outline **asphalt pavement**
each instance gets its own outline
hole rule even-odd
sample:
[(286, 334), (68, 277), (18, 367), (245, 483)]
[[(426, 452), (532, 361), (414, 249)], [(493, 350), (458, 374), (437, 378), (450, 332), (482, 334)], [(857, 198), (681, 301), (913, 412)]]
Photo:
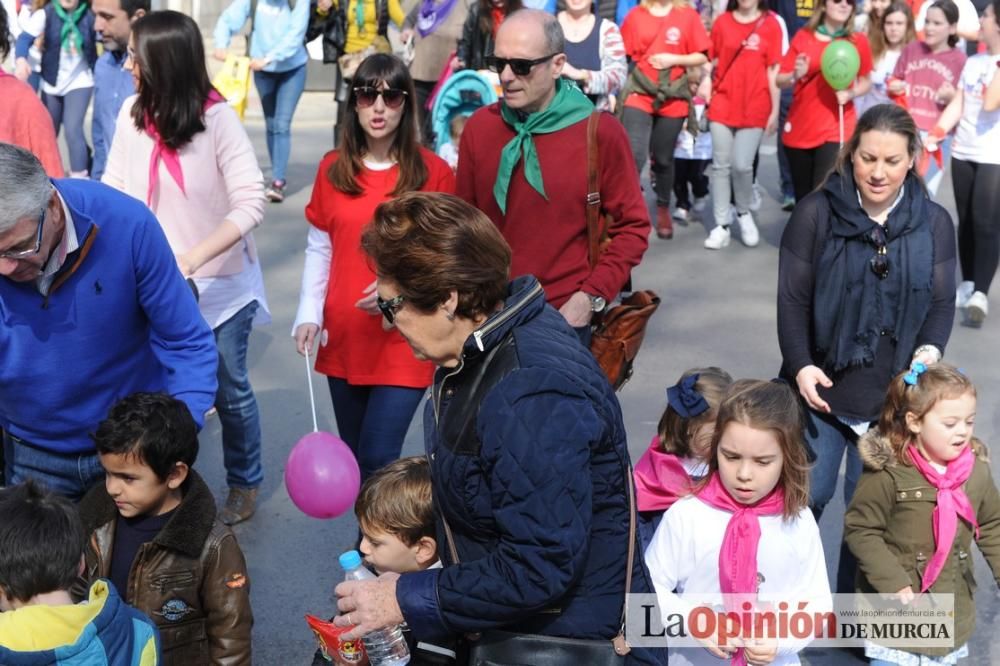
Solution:
[[(322, 155), (331, 148), (334, 107), (329, 93), (305, 93), (294, 122), (288, 196), (284, 203), (268, 205), (265, 222), (256, 234), (273, 322), (254, 331), (250, 346), (250, 373), (263, 415), (265, 476), (255, 517), (234, 529), (248, 561), (255, 618), (254, 637), (255, 664), (280, 665), (309, 664), (315, 643), (303, 614), (330, 615), (333, 611), (332, 589), (342, 578), (336, 556), (353, 546), (358, 529), (353, 514), (324, 522), (304, 516), (290, 502), (282, 481), (285, 457), (297, 440), (312, 429), (304, 360), (295, 352), (290, 333), (296, 309), (307, 227), (303, 214)], [(723, 251), (707, 251), (701, 246), (709, 228), (699, 221), (677, 227), (674, 238), (666, 242), (655, 237), (634, 277), (635, 288), (655, 289), (663, 303), (651, 322), (633, 378), (619, 393), (633, 461), (646, 449), (665, 404), (665, 390), (689, 367), (718, 364), (736, 377), (772, 378), (780, 366), (775, 317), (778, 244), (788, 214), (780, 211), (773, 137), (763, 146), (759, 181), (766, 191), (758, 219), (762, 240), (756, 248), (746, 248), (736, 239)], [(1000, 435), (1000, 360), (1000, 304), (995, 302), (996, 312), (978, 331), (955, 324), (945, 359), (969, 372), (977, 386), (979, 397), (976, 435), (991, 445)], [(970, 664), (1000, 664), (1000, 606), (991, 573), (980, 555), (976, 555), (978, 626), (971, 644)], [(226, 496), (218, 419), (210, 419), (201, 435), (202, 453), (196, 466), (221, 501)], [(838, 551), (844, 507), (841, 497), (833, 499), (820, 523), (827, 554)], [(269, 173), (263, 122), (254, 101), (245, 121), (266, 177)], [(314, 375), (320, 429), (337, 432), (324, 376)], [(846, 652), (808, 652), (809, 664), (860, 664)], [(407, 435), (403, 455), (422, 454), (421, 421), (419, 412)], [(945, 180), (940, 201), (954, 214), (950, 180)], [(829, 566), (832, 581), (835, 565)]]

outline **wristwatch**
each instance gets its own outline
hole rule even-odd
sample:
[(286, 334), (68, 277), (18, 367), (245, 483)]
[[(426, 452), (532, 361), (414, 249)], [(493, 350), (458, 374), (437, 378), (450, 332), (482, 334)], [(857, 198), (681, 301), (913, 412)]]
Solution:
[(595, 313), (601, 312), (605, 309), (607, 304), (606, 299), (600, 296), (590, 295), (592, 294), (586, 294), (590, 301), (591, 307), (591, 311)]

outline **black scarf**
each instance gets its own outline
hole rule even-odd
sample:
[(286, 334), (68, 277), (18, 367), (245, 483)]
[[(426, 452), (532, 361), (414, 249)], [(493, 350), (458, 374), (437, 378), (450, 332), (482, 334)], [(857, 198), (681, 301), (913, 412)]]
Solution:
[[(897, 369), (906, 367), (913, 351), (918, 333), (929, 311), (932, 292), (934, 249), (927, 194), (916, 176), (909, 174), (905, 180), (903, 198), (890, 213), (886, 222), (889, 280), (898, 280), (898, 301), (889, 303), (882, 282), (868, 264), (877, 251), (869, 236), (876, 224), (861, 207), (852, 172), (846, 171), (843, 175), (833, 172), (822, 189), (830, 209), (830, 225), (817, 267), (814, 291), (813, 322), (817, 348), (823, 356), (825, 369), (836, 372), (851, 366), (869, 366), (873, 363), (883, 320), (894, 320), (893, 332), (896, 349), (893, 365)], [(883, 316), (887, 308), (891, 309), (887, 318)]]

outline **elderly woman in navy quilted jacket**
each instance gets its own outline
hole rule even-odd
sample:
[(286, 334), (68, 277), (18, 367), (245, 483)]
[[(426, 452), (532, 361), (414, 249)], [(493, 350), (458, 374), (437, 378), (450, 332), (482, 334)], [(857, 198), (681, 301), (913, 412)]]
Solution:
[[(547, 304), (537, 279), (528, 275), (509, 281), (510, 249), (494, 225), (479, 211), (451, 195), (411, 193), (380, 205), (361, 243), (376, 267), (378, 300), (387, 324), (394, 324), (418, 358), (429, 359), (438, 366), (424, 418), (426, 452), (431, 462), (434, 500), (439, 515), (439, 553), (446, 567), (337, 586), (340, 626), (355, 625), (348, 638), (405, 621), (417, 639), (501, 629), (508, 632), (610, 641), (619, 631), (625, 591), (629, 533), (629, 507), (625, 478), (629, 464), (620, 406), (592, 356), (557, 311)], [(631, 591), (648, 593), (652, 588), (637, 545)], [(630, 663), (658, 663), (656, 651), (633, 649), (627, 658)], [(453, 535), (454, 556), (445, 532)]]

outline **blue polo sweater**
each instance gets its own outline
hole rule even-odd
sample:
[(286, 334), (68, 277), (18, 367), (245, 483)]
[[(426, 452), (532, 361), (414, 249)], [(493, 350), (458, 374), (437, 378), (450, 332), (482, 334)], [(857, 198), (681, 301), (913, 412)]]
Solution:
[(47, 297), (41, 295), (34, 282), (20, 283), (0, 277), (0, 427), (44, 450), (65, 453), (94, 451), (91, 435), (117, 400), (137, 391), (164, 391), (185, 402), (200, 427), (216, 393), (217, 353), (212, 332), (200, 313), (195, 298), (176, 267), (174, 256), (156, 218), (141, 202), (93, 180), (53, 180), (69, 209), (80, 247), (68, 256)]

